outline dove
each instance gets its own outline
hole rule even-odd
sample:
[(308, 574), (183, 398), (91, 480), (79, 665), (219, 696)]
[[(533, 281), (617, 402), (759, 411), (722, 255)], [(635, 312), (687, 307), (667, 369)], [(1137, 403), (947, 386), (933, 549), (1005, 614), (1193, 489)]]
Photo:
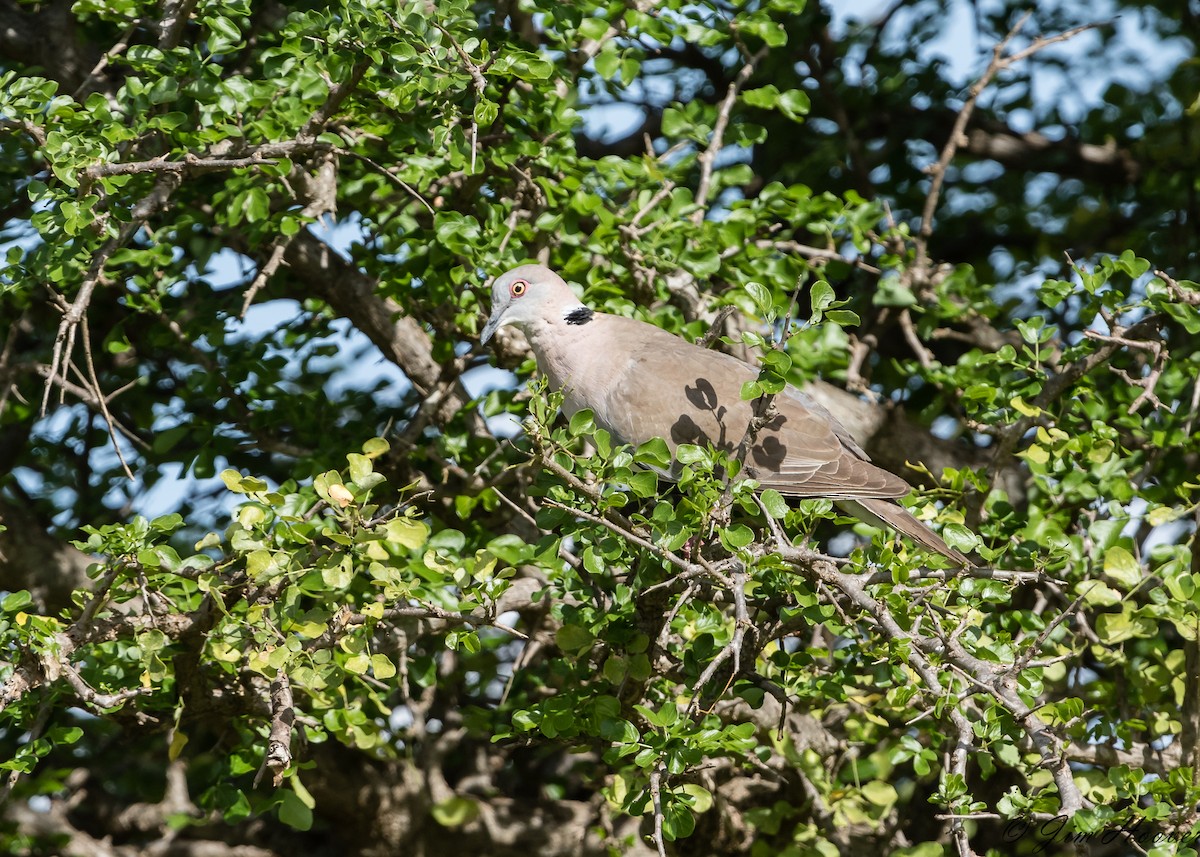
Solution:
[[(730, 355), (706, 349), (646, 322), (596, 311), (582, 304), (568, 284), (550, 268), (540, 265), (521, 265), (496, 278), (492, 288), (493, 309), (479, 339), (484, 345), (500, 328), (512, 325), (523, 332), (551, 388), (562, 392), (566, 416), (589, 408), (596, 424), (621, 442), (637, 445), (661, 437), (674, 454), (680, 444), (710, 445), (731, 454), (739, 447), (754, 416), (754, 402), (741, 399), (742, 385), (758, 377), (757, 369)], [(790, 498), (828, 498), (849, 514), (875, 526), (895, 530), (959, 566), (970, 566), (969, 560), (896, 502), (912, 489), (903, 479), (876, 465), (831, 413), (802, 391), (788, 384), (776, 398), (745, 456), (743, 475)]]

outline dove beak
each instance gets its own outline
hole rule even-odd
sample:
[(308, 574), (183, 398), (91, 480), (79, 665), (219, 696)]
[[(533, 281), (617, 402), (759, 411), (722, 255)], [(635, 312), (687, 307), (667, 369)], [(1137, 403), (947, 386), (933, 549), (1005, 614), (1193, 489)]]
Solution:
[(496, 308), (492, 313), (487, 322), (480, 336), (480, 344), (483, 345), (489, 341), (502, 324), (503, 314), (503, 308)]

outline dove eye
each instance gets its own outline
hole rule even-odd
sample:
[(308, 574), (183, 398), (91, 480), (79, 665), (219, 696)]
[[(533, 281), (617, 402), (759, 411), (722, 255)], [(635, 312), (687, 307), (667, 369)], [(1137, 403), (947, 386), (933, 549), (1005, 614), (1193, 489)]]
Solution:
[(528, 285), (525, 281), (518, 280), (510, 286), (510, 293), (512, 297), (520, 297), (526, 293)]

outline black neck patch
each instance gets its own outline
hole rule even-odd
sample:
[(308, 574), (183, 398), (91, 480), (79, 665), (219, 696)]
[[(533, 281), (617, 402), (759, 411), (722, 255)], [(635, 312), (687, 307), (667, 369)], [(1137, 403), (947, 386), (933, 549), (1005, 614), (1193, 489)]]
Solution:
[(594, 311), (586, 306), (580, 306), (572, 309), (564, 315), (565, 322), (570, 325), (582, 325), (591, 321), (594, 315)]

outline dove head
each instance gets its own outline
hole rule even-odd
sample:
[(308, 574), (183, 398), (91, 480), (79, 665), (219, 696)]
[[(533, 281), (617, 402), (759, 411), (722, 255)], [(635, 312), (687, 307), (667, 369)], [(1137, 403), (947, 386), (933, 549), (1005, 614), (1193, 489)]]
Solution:
[(575, 294), (562, 278), (543, 265), (523, 265), (510, 270), (496, 279), (492, 287), (492, 312), (480, 337), (481, 344), (486, 343), (500, 327), (512, 324), (528, 334), (541, 325), (582, 324), (591, 319), (592, 311), (581, 304)]

